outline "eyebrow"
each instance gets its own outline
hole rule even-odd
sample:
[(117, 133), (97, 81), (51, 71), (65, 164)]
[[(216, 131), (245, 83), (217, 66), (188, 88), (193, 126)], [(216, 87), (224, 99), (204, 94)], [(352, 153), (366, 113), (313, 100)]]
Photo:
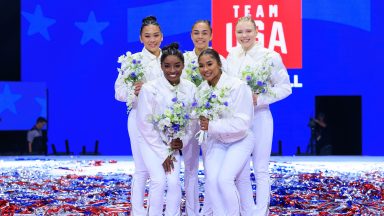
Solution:
[(158, 34), (160, 34), (160, 32), (149, 33), (147, 32), (143, 34), (145, 35)]

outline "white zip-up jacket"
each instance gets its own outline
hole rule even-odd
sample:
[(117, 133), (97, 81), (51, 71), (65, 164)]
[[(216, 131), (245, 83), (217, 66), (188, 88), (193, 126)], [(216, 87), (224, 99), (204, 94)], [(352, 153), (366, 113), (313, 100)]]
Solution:
[(258, 95), (257, 104), (256, 108), (263, 106), (267, 106), (275, 102), (283, 99), (290, 95), (292, 92), (289, 76), (280, 56), (277, 52), (264, 48), (261, 44), (257, 43), (248, 51), (245, 53), (241, 46), (237, 46), (231, 50), (227, 58), (228, 68), (228, 74), (235, 77), (242, 78), (242, 72), (246, 66), (256, 67), (263, 62), (263, 58), (267, 55), (270, 57), (269, 64), (273, 65), (271, 73), (271, 88), (272, 94), (264, 94), (262, 93)]
[[(173, 103), (171, 99), (177, 96), (178, 100), (183, 101), (187, 108), (191, 107), (195, 97), (196, 89), (195, 85), (188, 80), (180, 79), (180, 83), (176, 86), (172, 86), (164, 76), (151, 81), (144, 84), (139, 95), (137, 114), (136, 123), (137, 121), (138, 128), (147, 144), (149, 144), (151, 148), (159, 157), (163, 162), (169, 154), (169, 146), (163, 143), (159, 133), (155, 128), (152, 122), (147, 120), (153, 115), (163, 114), (165, 109)], [(185, 148), (195, 132), (192, 128), (195, 128), (196, 121), (191, 121), (186, 130), (186, 135), (182, 140), (183, 144), (183, 148)]]
[[(160, 77), (163, 76), (163, 72), (162, 72), (160, 64), (160, 60), (161, 54), (157, 57), (151, 53), (145, 48), (142, 48), (144, 49), (140, 52), (133, 54), (133, 56), (137, 58), (140, 54), (142, 57), (141, 62), (144, 67), (144, 82), (150, 81)], [(122, 102), (128, 102), (128, 96), (131, 90), (124, 81), (124, 77), (120, 72), (115, 82), (115, 99)], [(137, 99), (137, 96), (135, 96), (132, 102), (129, 102), (133, 104), (133, 110), (137, 107), (136, 103)]]
[[(225, 88), (227, 88), (229, 92), (228, 100), (228, 110), (224, 112), (222, 118), (209, 121), (208, 132), (208, 141), (211, 142), (211, 141), (216, 142), (215, 140), (224, 143), (230, 143), (238, 141), (246, 137), (248, 133), (252, 133), (250, 129), (251, 127), (253, 116), (253, 112), (252, 93), (248, 85), (244, 82), (237, 78), (229, 76), (225, 73), (222, 73), (220, 78), (218, 82), (214, 88), (219, 90)], [(212, 87), (207, 83), (209, 82), (205, 81), (199, 86), (197, 96), (200, 91), (203, 92)]]

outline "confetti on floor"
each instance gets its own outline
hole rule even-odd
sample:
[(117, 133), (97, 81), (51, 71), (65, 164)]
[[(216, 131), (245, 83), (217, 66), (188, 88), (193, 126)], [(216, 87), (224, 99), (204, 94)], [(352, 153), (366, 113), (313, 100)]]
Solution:
[[(131, 157), (117, 156), (27, 156), (23, 157), (0, 157), (0, 215), (130, 215), (130, 185), (134, 168)], [(384, 215), (384, 157), (349, 157), (345, 156), (335, 157), (271, 157), (270, 169), (272, 188), (270, 208), (270, 215)], [(200, 199), (200, 205), (204, 205), (204, 173), (201, 169), (199, 173)], [(251, 178), (255, 189), (255, 175), (251, 173)], [(182, 210), (184, 215), (185, 201), (183, 197), (182, 202)], [(181, 172), (181, 180), (183, 180), (183, 172)]]

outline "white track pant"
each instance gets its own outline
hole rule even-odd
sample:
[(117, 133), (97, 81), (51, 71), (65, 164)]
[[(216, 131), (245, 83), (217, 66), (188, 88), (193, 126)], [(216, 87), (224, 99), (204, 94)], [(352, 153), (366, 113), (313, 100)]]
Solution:
[(188, 216), (198, 216), (200, 207), (199, 202), (199, 194), (198, 175), (199, 157), (200, 151), (200, 147), (196, 139), (192, 138), (190, 142), (183, 150), (183, 156), (185, 168), (184, 177), (184, 184), (186, 200), (186, 212)]
[(131, 192), (132, 216), (146, 216), (146, 210), (143, 205), (144, 199), (145, 188), (148, 177), (149, 179), (149, 174), (144, 162), (141, 152), (139, 147), (145, 142), (141, 136), (136, 124), (136, 109), (132, 109), (129, 115), (128, 120), (128, 131), (130, 139), (132, 154), (134, 161), (135, 170), (132, 181)]
[(166, 216), (179, 216), (180, 214), (181, 193), (180, 172), (181, 160), (180, 155), (178, 151), (175, 152), (174, 155), (177, 161), (174, 164), (174, 170), (170, 173), (166, 174), (162, 166), (163, 161), (156, 154), (150, 147), (146, 142), (140, 148), (141, 152), (143, 156), (145, 165), (149, 171), (150, 181), (148, 204), (147, 215), (150, 216), (159, 216), (163, 215), (164, 197), (164, 193), (167, 188), (166, 201), (166, 208), (164, 214)]
[(206, 180), (205, 185), (205, 189), (212, 206), (214, 216), (236, 216), (240, 215), (240, 197), (234, 181), (249, 161), (249, 155), (251, 154), (253, 147), (253, 137), (251, 133), (247, 137), (239, 141), (228, 144), (218, 143), (212, 143), (214, 142), (207, 143), (207, 147), (205, 155), (205, 174)]
[[(252, 130), (253, 130), (255, 138), (254, 149), (252, 153), (252, 158), (254, 171), (256, 182), (256, 210), (253, 215), (257, 216), (261, 216), (268, 215), (269, 211), (270, 191), (269, 161), (271, 152), (273, 132), (273, 120), (272, 115), (268, 107), (264, 107), (255, 110), (254, 114), (254, 118)], [(253, 199), (247, 199), (252, 191), (251, 184), (245, 183), (239, 186), (239, 191), (241, 195), (242, 199), (242, 210), (245, 210), (252, 202), (253, 204)], [(244, 182), (249, 181), (250, 175), (240, 175), (239, 180)]]

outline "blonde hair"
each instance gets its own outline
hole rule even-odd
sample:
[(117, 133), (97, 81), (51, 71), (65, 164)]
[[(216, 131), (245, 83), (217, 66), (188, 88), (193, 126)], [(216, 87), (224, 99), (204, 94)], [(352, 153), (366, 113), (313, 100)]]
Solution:
[(241, 22), (251, 22), (253, 25), (256, 31), (257, 29), (257, 27), (254, 20), (252, 19), (251, 15), (247, 15), (247, 16), (240, 17), (237, 21), (236, 26)]

